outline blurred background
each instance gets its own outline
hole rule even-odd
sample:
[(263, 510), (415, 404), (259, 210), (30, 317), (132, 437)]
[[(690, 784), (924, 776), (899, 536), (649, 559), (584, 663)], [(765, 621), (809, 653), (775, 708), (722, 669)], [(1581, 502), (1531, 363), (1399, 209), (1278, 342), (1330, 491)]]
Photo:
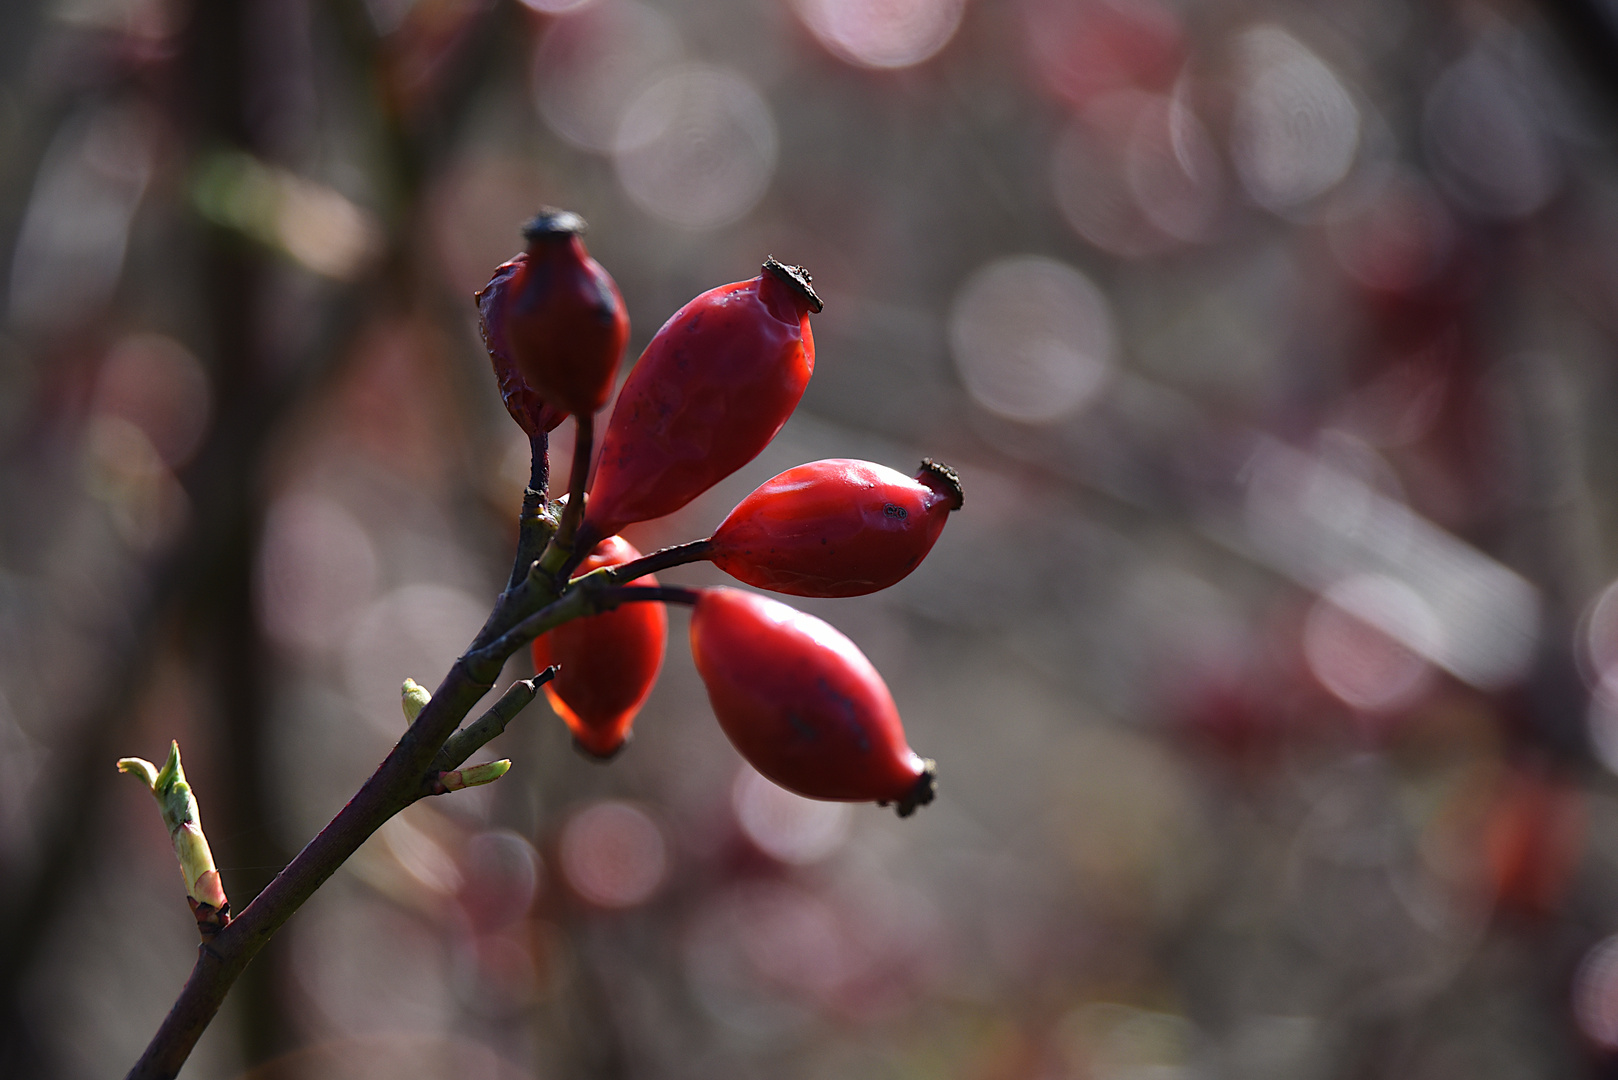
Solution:
[[(849, 633), (888, 678), (917, 751), (940, 762), (940, 799), (913, 817), (787, 796), (741, 764), (710, 716), (675, 609), (666, 669), (625, 754), (605, 768), (582, 759), (542, 702), (488, 749), (517, 763), (501, 783), (419, 804), (387, 826), (297, 915), (237, 986), (183, 1075), (200, 1078), (959, 1078), (963, 1080), (1426, 1079), (1618, 1076), (1618, 210), (1618, 23), (1602, 1), (1311, 4), (1234, 0), (14, 0), (0, 7), (0, 992), (0, 1074), (53, 1080), (121, 1075), (140, 1053), (190, 969), (197, 940), (157, 811), (112, 762), (181, 743), (228, 892), (239, 909), (344, 802), (401, 733), (400, 680), (435, 684), (484, 618), (509, 569), (528, 444), (500, 407), (470, 301), (541, 203), (578, 210), (632, 313), (631, 357), (684, 301), (775, 256), (810, 267), (823, 297), (816, 374), (800, 410), (763, 456), (676, 516), (628, 531), (642, 551), (705, 535), (753, 485), (802, 460), (860, 456), (908, 471), (926, 454), (960, 469), (967, 500), (922, 568), (884, 594), (802, 605)], [(718, 583), (706, 566), (665, 573), (666, 583)]]

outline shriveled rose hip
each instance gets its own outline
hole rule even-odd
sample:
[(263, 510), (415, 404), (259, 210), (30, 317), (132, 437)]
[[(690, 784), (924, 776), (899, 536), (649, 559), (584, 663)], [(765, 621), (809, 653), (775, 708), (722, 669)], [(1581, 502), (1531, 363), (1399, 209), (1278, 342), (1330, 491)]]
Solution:
[(585, 222), (573, 213), (547, 208), (528, 223), (523, 232), (529, 243), (525, 259), (515, 260), (504, 290), (503, 326), (506, 348), (527, 385), (548, 402), (577, 415), (592, 414), (603, 407), (610, 396), (628, 335), (628, 320), (624, 304), (613, 278), (587, 253), (581, 237)]
[(525, 380), (512, 357), (506, 335), (506, 321), (510, 303), (512, 279), (524, 270), (529, 256), (524, 252), (497, 267), (489, 282), (474, 295), (479, 311), (479, 328), (496, 376), (498, 388), (507, 411), (530, 437), (546, 433), (559, 425), (568, 415), (566, 410), (545, 401)]

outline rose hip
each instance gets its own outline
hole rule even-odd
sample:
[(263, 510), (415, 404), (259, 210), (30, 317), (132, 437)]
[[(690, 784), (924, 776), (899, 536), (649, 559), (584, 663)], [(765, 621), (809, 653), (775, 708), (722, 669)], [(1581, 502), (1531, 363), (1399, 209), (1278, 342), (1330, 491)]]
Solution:
[(848, 459), (830, 459), (797, 466), (767, 481), (738, 504), (713, 535), (711, 561), (731, 576), (755, 586), (786, 594), (827, 597), (863, 595), (889, 587), (913, 571), (938, 539), (950, 512), (963, 505), (959, 477), (946, 466), (927, 460), (913, 479), (883, 465)]
[(609, 422), (585, 514), (585, 536), (596, 537), (617, 533), (624, 525), (672, 513), (758, 455), (782, 427), (800, 399), (814, 368), (814, 346), (808, 315), (822, 309), (807, 273), (771, 258), (758, 277), (722, 286), (700, 295), (676, 312), (655, 335), (625, 382)]
[(575, 415), (589, 415), (603, 407), (610, 396), (628, 335), (628, 320), (622, 298), (611, 276), (588, 254), (580, 236), (585, 227), (583, 220), (573, 213), (546, 208), (523, 229), (529, 244), (525, 259), (515, 260), (505, 286), (503, 320), (506, 346), (524, 380), (539, 396)]
[(934, 765), (910, 750), (891, 693), (874, 667), (850, 640), (826, 622), (766, 597), (737, 589), (705, 589), (694, 607), (690, 631), (694, 660), (719, 723), (738, 752), (768, 779), (803, 796), (828, 800), (893, 802), (902, 817), (934, 798)]

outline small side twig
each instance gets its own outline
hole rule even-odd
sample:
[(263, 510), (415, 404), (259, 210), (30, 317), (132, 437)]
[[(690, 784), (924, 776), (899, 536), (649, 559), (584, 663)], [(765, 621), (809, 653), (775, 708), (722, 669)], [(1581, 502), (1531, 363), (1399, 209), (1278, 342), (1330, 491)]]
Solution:
[(513, 684), (497, 703), (475, 721), (458, 731), (448, 739), (430, 767), (435, 773), (457, 769), (476, 751), (503, 733), (507, 726), (538, 694), (540, 686), (554, 678), (559, 668), (552, 665), (530, 679), (520, 680)]

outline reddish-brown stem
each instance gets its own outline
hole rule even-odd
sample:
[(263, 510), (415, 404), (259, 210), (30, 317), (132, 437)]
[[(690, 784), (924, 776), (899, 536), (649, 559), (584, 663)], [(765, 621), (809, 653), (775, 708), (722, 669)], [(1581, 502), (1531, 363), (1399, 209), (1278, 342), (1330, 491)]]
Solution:
[(675, 586), (622, 586), (603, 590), (600, 594), (602, 609), (611, 609), (622, 603), (654, 601), (695, 605), (701, 597), (701, 590)]
[(548, 523), (546, 515), (546, 492), (549, 478), (548, 437), (545, 432), (530, 436), (531, 456), (531, 475), (524, 494), (519, 520), (518, 548), (507, 587), (508, 591), (521, 584), (533, 563), (539, 556), (549, 538)]
[(588, 553), (594, 542), (590, 537), (580, 534), (580, 526), (585, 510), (585, 491), (588, 481), (593, 442), (593, 415), (583, 414), (575, 417), (576, 428), (575, 443), (570, 471), (568, 500), (560, 519), (556, 533), (541, 560), (541, 565), (549, 571), (555, 563), (554, 573), (558, 582), (565, 582), (569, 573)]
[(661, 549), (633, 561), (609, 568), (606, 575), (611, 582), (626, 584), (646, 575), (676, 566), (702, 561), (710, 557), (713, 547), (712, 538), (707, 538)]

